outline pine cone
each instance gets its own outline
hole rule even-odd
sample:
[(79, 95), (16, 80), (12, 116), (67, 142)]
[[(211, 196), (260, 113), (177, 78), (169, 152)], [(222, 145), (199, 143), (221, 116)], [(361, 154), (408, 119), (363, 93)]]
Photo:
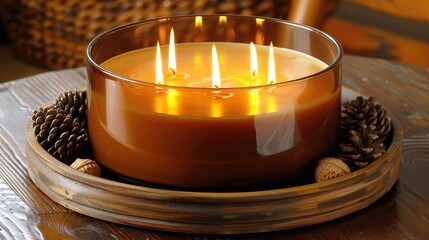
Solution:
[(78, 117), (80, 121), (85, 121), (86, 123), (87, 111), (87, 92), (73, 89), (62, 93), (55, 98), (54, 106), (55, 106), (64, 110), (66, 114), (71, 114), (73, 118)]
[(338, 157), (350, 165), (354, 165), (362, 168), (379, 157), (384, 153), (387, 147), (384, 143), (391, 130), (391, 119), (385, 115), (387, 115), (387, 111), (380, 105), (375, 103), (374, 97), (370, 97), (366, 100), (362, 96), (358, 96), (356, 99), (349, 102), (344, 103), (344, 109), (341, 115), (341, 134)]
[[(48, 107), (35, 110), (32, 117), (33, 121), (33, 126), (37, 140), (45, 150), (53, 156), (64, 163), (69, 164), (84, 153), (89, 143), (86, 125), (86, 94), (79, 91), (69, 91), (58, 96), (54, 104)], [(63, 97), (66, 96), (67, 100)]]
[[(35, 132), (36, 138), (39, 143), (41, 143), (45, 144), (44, 140), (48, 138), (51, 127), (51, 125), (58, 125), (58, 122), (62, 122), (65, 117), (64, 112), (59, 109), (54, 108), (51, 106), (47, 107), (41, 108), (33, 111), (33, 113), (32, 118), (33, 122), (32, 126)], [(56, 122), (52, 123), (54, 119), (55, 121)]]
[(373, 122), (376, 112), (374, 108), (374, 98), (372, 97), (366, 100), (362, 96), (358, 96), (356, 99), (349, 102), (345, 102), (343, 105), (344, 109), (342, 110), (341, 117), (341, 133), (345, 133), (341, 137), (347, 136), (349, 130), (358, 130), (361, 124), (362, 123), (366, 125), (371, 125), (368, 123)]
[(338, 157), (349, 165), (355, 165), (358, 167), (363, 167), (367, 165), (378, 158), (384, 153), (386, 149), (386, 145), (381, 141), (377, 134), (374, 133), (376, 129), (374, 125), (367, 126), (363, 124), (358, 131), (352, 130), (348, 131), (350, 136), (347, 142), (339, 143), (339, 152)]
[(384, 142), (387, 138), (388, 137), (392, 127), (391, 120), (387, 115), (387, 110), (380, 105), (376, 104), (374, 108), (376, 109), (377, 113), (377, 118), (376, 122), (372, 125), (376, 127), (374, 131), (374, 132), (379, 138), (378, 142)]

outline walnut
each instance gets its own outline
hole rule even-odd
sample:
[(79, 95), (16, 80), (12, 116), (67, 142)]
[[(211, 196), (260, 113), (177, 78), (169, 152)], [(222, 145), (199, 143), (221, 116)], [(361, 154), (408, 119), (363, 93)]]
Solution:
[(320, 160), (319, 161), (314, 172), (315, 174), (315, 178), (316, 182), (320, 182), (335, 178), (341, 176), (342, 176), (351, 172), (349, 167), (340, 159), (329, 157), (328, 158), (324, 158)]
[(78, 158), (69, 166), (79, 171), (96, 176), (100, 176), (101, 174), (101, 169), (97, 162), (89, 159), (82, 159)]

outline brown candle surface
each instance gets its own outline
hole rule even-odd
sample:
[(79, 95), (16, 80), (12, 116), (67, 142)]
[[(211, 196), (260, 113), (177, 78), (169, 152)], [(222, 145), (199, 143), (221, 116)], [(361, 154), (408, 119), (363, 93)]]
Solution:
[[(218, 49), (222, 86), (218, 89), (210, 89), (211, 74), (210, 43), (177, 44), (177, 70), (187, 77), (175, 77), (170, 73), (166, 73), (165, 85), (155, 85), (155, 49), (149, 48), (122, 54), (106, 61), (101, 66), (109, 71), (138, 81), (108, 79), (102, 74), (93, 77), (90, 88), (89, 128), (95, 159), (105, 166), (127, 177), (142, 181), (173, 186), (207, 188), (248, 188), (272, 186), (276, 184), (291, 183), (310, 174), (315, 161), (332, 150), (335, 145), (339, 129), (340, 109), (340, 89), (336, 84), (335, 73), (331, 71), (303, 80), (287, 83), (265, 85), (268, 59), (268, 47), (257, 47), (259, 72), (256, 76), (249, 72), (250, 59), (248, 44), (216, 43)], [(275, 48), (275, 54), (277, 82), (284, 82), (316, 74), (328, 66), (324, 63), (307, 55), (290, 50)]]

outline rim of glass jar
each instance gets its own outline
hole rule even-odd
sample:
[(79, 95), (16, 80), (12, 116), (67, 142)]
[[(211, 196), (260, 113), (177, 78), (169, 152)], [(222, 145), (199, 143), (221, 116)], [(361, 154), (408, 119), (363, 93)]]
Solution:
[[(339, 42), (331, 36), (324, 32), (313, 27), (293, 22), (287, 20), (267, 17), (250, 15), (226, 14), (191, 14), (189, 15), (180, 15), (165, 17), (153, 18), (125, 24), (112, 28), (101, 33), (94, 37), (88, 44), (86, 51), (86, 57), (91, 65), (99, 70), (120, 80), (155, 87), (191, 90), (219, 91), (232, 90), (236, 91), (240, 89), (244, 90), (271, 87), (279, 87), (285, 85), (297, 84), (302, 81), (306, 81), (322, 75), (337, 66), (342, 59), (343, 54), (343, 50)], [(223, 87), (219, 88), (203, 87), (179, 86), (174, 85), (162, 84), (129, 78), (110, 71), (100, 66), (91, 56), (91, 50), (94, 44), (102, 38), (107, 35), (125, 28), (152, 22), (158, 21), (162, 19), (176, 19), (196, 17), (196, 16), (207, 17), (216, 17), (223, 16), (232, 17), (259, 18), (282, 24), (290, 25), (291, 26), (304, 29), (317, 34), (329, 40), (334, 45), (338, 52), (334, 61), (322, 70), (311, 75), (287, 81), (272, 83), (274, 84), (264, 84), (252, 86), (238, 87), (231, 87), (227, 88)]]

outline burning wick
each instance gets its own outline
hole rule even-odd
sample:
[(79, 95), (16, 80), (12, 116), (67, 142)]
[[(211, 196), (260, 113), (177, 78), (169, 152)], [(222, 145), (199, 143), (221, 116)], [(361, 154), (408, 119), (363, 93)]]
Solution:
[(172, 68), (170, 66), (169, 70), (171, 70), (174, 75), (176, 75), (176, 71)]
[(250, 72), (252, 77), (255, 77), (258, 73), (258, 63), (256, 50), (255, 46), (253, 42), (251, 42), (250, 45), (250, 52), (251, 56), (250, 59), (251, 61), (250, 65), (251, 67)]
[(157, 42), (156, 53), (156, 83), (159, 84), (164, 84), (164, 80), (162, 70), (162, 64), (160, 48), (159, 42)]
[(174, 30), (175, 29), (171, 28), (170, 35), (169, 50), (169, 54), (168, 69), (172, 71), (175, 76), (176, 74), (177, 67), (176, 64), (176, 60), (175, 43)]

